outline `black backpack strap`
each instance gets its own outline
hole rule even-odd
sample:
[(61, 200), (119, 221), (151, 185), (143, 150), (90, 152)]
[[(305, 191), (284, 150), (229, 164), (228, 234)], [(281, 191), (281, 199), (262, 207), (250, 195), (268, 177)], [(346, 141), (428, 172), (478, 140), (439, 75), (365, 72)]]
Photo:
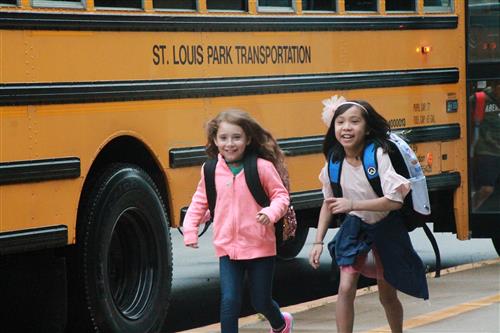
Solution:
[(244, 165), (244, 173), (246, 182), (249, 189), (256, 202), (262, 207), (266, 207), (269, 205), (270, 201), (261, 183), (259, 176), (257, 164), (257, 155), (253, 152), (248, 152), (245, 156), (243, 163)]
[(340, 180), (343, 160), (339, 161), (333, 161), (333, 151), (330, 151), (328, 155), (328, 174), (330, 181), (331, 186), (334, 197), (338, 198), (343, 197), (343, 194), (342, 189), (340, 184)]
[(378, 169), (377, 152), (377, 145), (373, 142), (369, 142), (365, 147), (363, 153), (362, 163), (363, 165), (363, 169), (368, 180), (372, 188), (376, 194), (380, 197), (384, 195), (382, 190), (380, 178)]
[[(215, 171), (218, 160), (216, 159), (207, 159), (204, 165), (203, 169), (206, 193), (209, 210), (211, 215), (211, 219), (205, 223), (203, 229), (197, 237), (201, 237), (208, 229), (210, 225), (213, 221), (216, 199), (215, 174)], [(183, 235), (182, 229), (178, 228), (179, 232)]]
[(208, 205), (212, 218), (213, 220), (217, 194), (215, 184), (215, 171), (217, 163), (217, 159), (207, 159), (204, 166), (204, 176), (206, 193)]

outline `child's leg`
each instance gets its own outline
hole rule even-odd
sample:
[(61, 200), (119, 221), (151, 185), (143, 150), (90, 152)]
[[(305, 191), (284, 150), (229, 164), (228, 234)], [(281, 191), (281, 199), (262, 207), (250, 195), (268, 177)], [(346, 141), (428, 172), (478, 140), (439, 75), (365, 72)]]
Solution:
[(393, 287), (383, 279), (378, 279), (377, 281), (379, 293), (379, 297), (380, 301), (384, 308), (389, 325), (392, 333), (400, 333), (404, 330), (402, 329), (403, 323), (403, 309), (402, 305), (397, 296), (397, 290)]
[(244, 263), (236, 260), (232, 260), (227, 256), (219, 258), (221, 297), (220, 315), (221, 327), (221, 332), (226, 333), (238, 333), (238, 320), (240, 312), (242, 300), (242, 293), (245, 269)]
[(336, 304), (336, 321), (338, 333), (350, 333), (353, 331), (354, 313), (354, 301), (356, 293), (359, 273), (345, 271), (341, 269), (337, 303)]
[(472, 208), (475, 210), (481, 207), (481, 206), (493, 193), (495, 188), (492, 186), (481, 186), (478, 191), (475, 192), (472, 198)]
[(266, 317), (270, 323), (273, 329), (278, 329), (284, 327), (285, 322), (278, 305), (272, 298), (272, 290), (274, 271), (275, 257), (267, 257), (265, 258), (259, 258), (248, 261), (248, 276), (250, 284), (250, 292), (252, 304), (255, 310)]

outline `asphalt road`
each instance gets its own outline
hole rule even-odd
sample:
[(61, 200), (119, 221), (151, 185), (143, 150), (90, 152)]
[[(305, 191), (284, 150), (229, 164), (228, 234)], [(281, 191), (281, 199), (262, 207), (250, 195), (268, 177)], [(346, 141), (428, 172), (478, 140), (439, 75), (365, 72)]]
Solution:
[[(211, 228), (200, 240), (200, 249), (191, 249), (183, 246), (182, 236), (173, 228), (172, 235), (174, 259), (173, 291), (168, 315), (163, 332), (175, 332), (218, 322), (219, 314), (219, 283), (218, 262), (211, 243)], [(308, 254), (312, 243), (314, 239), (315, 229), (310, 229), (309, 236), (305, 246), (296, 258), (288, 261), (278, 261), (276, 268), (274, 290), (274, 298), (282, 307), (336, 294), (337, 290), (337, 283), (336, 276), (331, 269), (331, 259), (325, 247), (319, 270), (313, 270), (308, 263)], [(435, 234), (441, 252), (442, 268), (489, 259), (498, 257), (490, 239), (476, 239), (464, 241), (457, 240), (455, 235), (446, 233)], [(410, 234), (414, 247), (430, 271), (435, 269), (435, 257), (431, 246), (422, 229), (418, 229)], [(253, 313), (246, 294), (242, 315), (248, 315)], [(360, 285), (365, 286), (375, 281), (361, 278)], [(324, 240), (332, 238), (336, 230), (330, 230)]]

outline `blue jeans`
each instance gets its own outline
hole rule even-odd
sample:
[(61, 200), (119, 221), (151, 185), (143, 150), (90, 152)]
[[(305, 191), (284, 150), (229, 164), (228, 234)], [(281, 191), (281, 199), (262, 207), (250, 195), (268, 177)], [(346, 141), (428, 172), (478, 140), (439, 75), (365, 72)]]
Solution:
[(238, 332), (238, 320), (241, 309), (245, 272), (248, 272), (248, 276), (250, 287), (250, 293), (252, 305), (256, 312), (260, 313), (265, 316), (273, 328), (277, 329), (283, 327), (285, 323), (280, 311), (278, 304), (272, 298), (272, 289), (275, 261), (275, 257), (269, 257), (244, 260), (232, 260), (227, 256), (219, 257), (220, 273), (221, 295), (221, 306), (220, 311), (221, 329), (222, 333), (234, 333)]

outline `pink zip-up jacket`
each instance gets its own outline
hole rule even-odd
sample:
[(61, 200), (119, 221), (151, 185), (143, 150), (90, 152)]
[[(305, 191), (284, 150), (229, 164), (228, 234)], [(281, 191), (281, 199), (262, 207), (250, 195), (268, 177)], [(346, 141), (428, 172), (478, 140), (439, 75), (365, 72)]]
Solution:
[[(213, 239), (216, 255), (220, 257), (227, 255), (234, 260), (251, 259), (276, 255), (276, 244), (274, 224), (286, 213), (289, 203), (289, 195), (280, 178), (272, 162), (258, 158), (257, 167), (261, 183), (267, 195), (270, 199), (270, 205), (262, 208), (254, 199), (245, 180), (244, 169), (236, 175), (232, 173), (222, 156), (219, 154), (215, 174), (215, 183), (217, 194), (213, 227)], [(198, 226), (206, 221), (206, 214), (208, 210), (208, 205), (202, 166), (201, 179), (194, 194), (183, 223), (184, 244), (193, 244), (198, 242)], [(272, 223), (268, 225), (258, 223), (256, 217), (259, 212), (267, 215)]]

